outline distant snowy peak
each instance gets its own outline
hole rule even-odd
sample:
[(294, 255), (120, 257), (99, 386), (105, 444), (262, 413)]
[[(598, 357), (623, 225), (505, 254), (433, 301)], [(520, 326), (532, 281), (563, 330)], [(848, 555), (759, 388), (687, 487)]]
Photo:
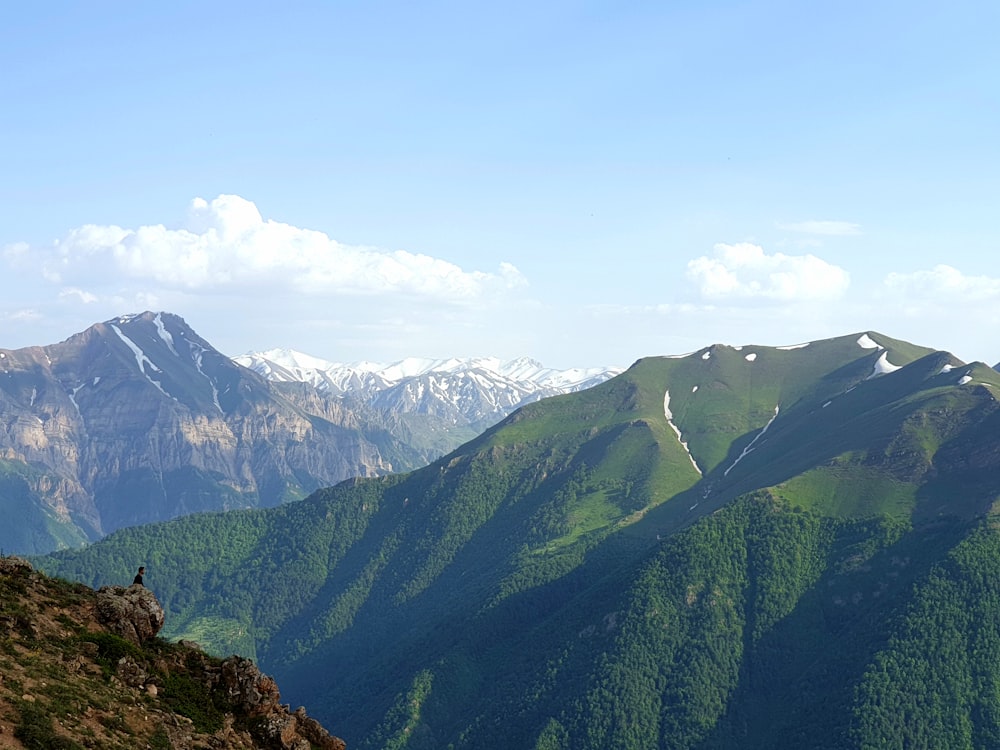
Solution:
[(619, 367), (554, 370), (526, 357), (507, 361), (492, 357), (435, 359), (409, 358), (390, 364), (359, 362), (348, 364), (334, 363), (287, 349), (276, 349), (265, 352), (251, 353), (233, 358), (235, 362), (272, 381), (308, 383), (324, 393), (369, 406), (382, 413), (394, 415), (412, 413), (431, 415), (446, 424), (470, 426), (479, 430), (495, 423), (522, 405), (544, 398), (589, 388), (623, 372)]
[(433, 359), (411, 357), (387, 365), (366, 361), (345, 364), (336, 363), (289, 349), (273, 349), (262, 352), (253, 352), (234, 357), (234, 361), (273, 381), (309, 383), (320, 389), (343, 393), (363, 388), (382, 390), (395, 386), (407, 380), (432, 374), (462, 376), (476, 373), (487, 380), (499, 380), (529, 386), (528, 390), (548, 389), (562, 393), (589, 387), (621, 373), (622, 367), (573, 368), (565, 370), (547, 368), (535, 360), (525, 357), (505, 361), (494, 357)]

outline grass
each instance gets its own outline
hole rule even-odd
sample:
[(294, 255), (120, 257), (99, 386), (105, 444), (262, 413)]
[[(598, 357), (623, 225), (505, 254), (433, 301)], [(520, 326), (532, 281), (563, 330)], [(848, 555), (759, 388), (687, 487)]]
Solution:
[(213, 696), (201, 681), (187, 674), (180, 673), (165, 676), (161, 696), (163, 703), (175, 712), (192, 720), (196, 731), (208, 733), (215, 732), (223, 726), (223, 713), (213, 701)]
[(23, 743), (26, 750), (84, 750), (81, 745), (55, 732), (52, 717), (46, 707), (34, 702), (23, 701), (18, 705), (19, 719), (14, 731), (14, 736)]
[(189, 640), (198, 643), (209, 653), (220, 655), (227, 655), (235, 654), (256, 660), (255, 640), (249, 624), (235, 619), (207, 615), (199, 617), (194, 617), (179, 623), (163, 633), (164, 637), (174, 640), (179, 639)]
[(909, 515), (916, 502), (916, 486), (897, 480), (878, 470), (856, 465), (819, 467), (798, 475), (774, 488), (775, 494), (793, 506), (798, 506), (823, 515), (846, 518), (885, 514), (898, 517)]
[(98, 650), (97, 660), (108, 674), (114, 671), (120, 659), (126, 656), (130, 656), (138, 662), (143, 661), (145, 657), (140, 649), (129, 641), (111, 633), (87, 633), (81, 640), (97, 644)]

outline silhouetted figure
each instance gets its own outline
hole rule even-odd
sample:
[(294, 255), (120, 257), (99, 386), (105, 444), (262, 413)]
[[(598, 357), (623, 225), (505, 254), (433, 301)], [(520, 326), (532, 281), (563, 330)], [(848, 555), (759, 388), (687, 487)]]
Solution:
[(144, 566), (140, 566), (136, 575), (133, 581), (133, 585), (137, 585), (144, 586), (143, 577), (145, 570)]

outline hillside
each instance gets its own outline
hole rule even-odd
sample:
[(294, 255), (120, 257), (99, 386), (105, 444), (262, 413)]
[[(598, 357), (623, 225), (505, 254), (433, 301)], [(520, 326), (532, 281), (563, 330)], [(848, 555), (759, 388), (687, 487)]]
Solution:
[(162, 616), (154, 597), (143, 589), (94, 592), (85, 586), (48, 578), (33, 571), (28, 563), (18, 558), (2, 557), (0, 567), (0, 746), (33, 750), (69, 750), (87, 748), (204, 748), (235, 749), (308, 747), (342, 750), (345, 746), (300, 709), (293, 713), (281, 704), (276, 684), (248, 661), (239, 658), (217, 659), (189, 645), (175, 645), (156, 638), (150, 615), (129, 612), (129, 604), (145, 596), (147, 606)]
[[(869, 331), (792, 348), (712, 346), (686, 356), (643, 359), (623, 374), (594, 388), (528, 405), (451, 454), (410, 474), (346, 482), (276, 509), (193, 516), (164, 525), (122, 530), (86, 550), (58, 553), (39, 562), (45, 569), (95, 584), (126, 575), (134, 560), (146, 560), (177, 635), (254, 655), (295, 695), (307, 696), (318, 717), (335, 720), (352, 747), (464, 748), (769, 747), (792, 735), (809, 747), (905, 746), (909, 731), (941, 739), (947, 723), (893, 725), (879, 701), (911, 706), (932, 698), (955, 709), (972, 746), (994, 731), (994, 705), (966, 688), (992, 681), (994, 673), (971, 656), (918, 696), (919, 670), (933, 668), (912, 655), (942, 635), (922, 611), (956, 612), (948, 626), (954, 649), (992, 648), (995, 530), (989, 518), (1000, 491), (999, 373)], [(965, 690), (963, 702), (948, 702), (952, 690)], [(900, 673), (887, 683), (878, 670)]]

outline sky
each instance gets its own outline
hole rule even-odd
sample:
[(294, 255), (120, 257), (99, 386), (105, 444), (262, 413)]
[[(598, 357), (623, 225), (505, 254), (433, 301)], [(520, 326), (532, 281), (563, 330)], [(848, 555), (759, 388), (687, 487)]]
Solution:
[(712, 343), (786, 345), (869, 330), (996, 365), (1000, 358), (1000, 2), (854, 1), (504, 2), (39, 2), (0, 8), (0, 349), (57, 343), (103, 319), (146, 310), (173, 312), (226, 355), (286, 347), (334, 362), (394, 362), (406, 357), (529, 356), (550, 367), (627, 366), (640, 357), (691, 351)]

